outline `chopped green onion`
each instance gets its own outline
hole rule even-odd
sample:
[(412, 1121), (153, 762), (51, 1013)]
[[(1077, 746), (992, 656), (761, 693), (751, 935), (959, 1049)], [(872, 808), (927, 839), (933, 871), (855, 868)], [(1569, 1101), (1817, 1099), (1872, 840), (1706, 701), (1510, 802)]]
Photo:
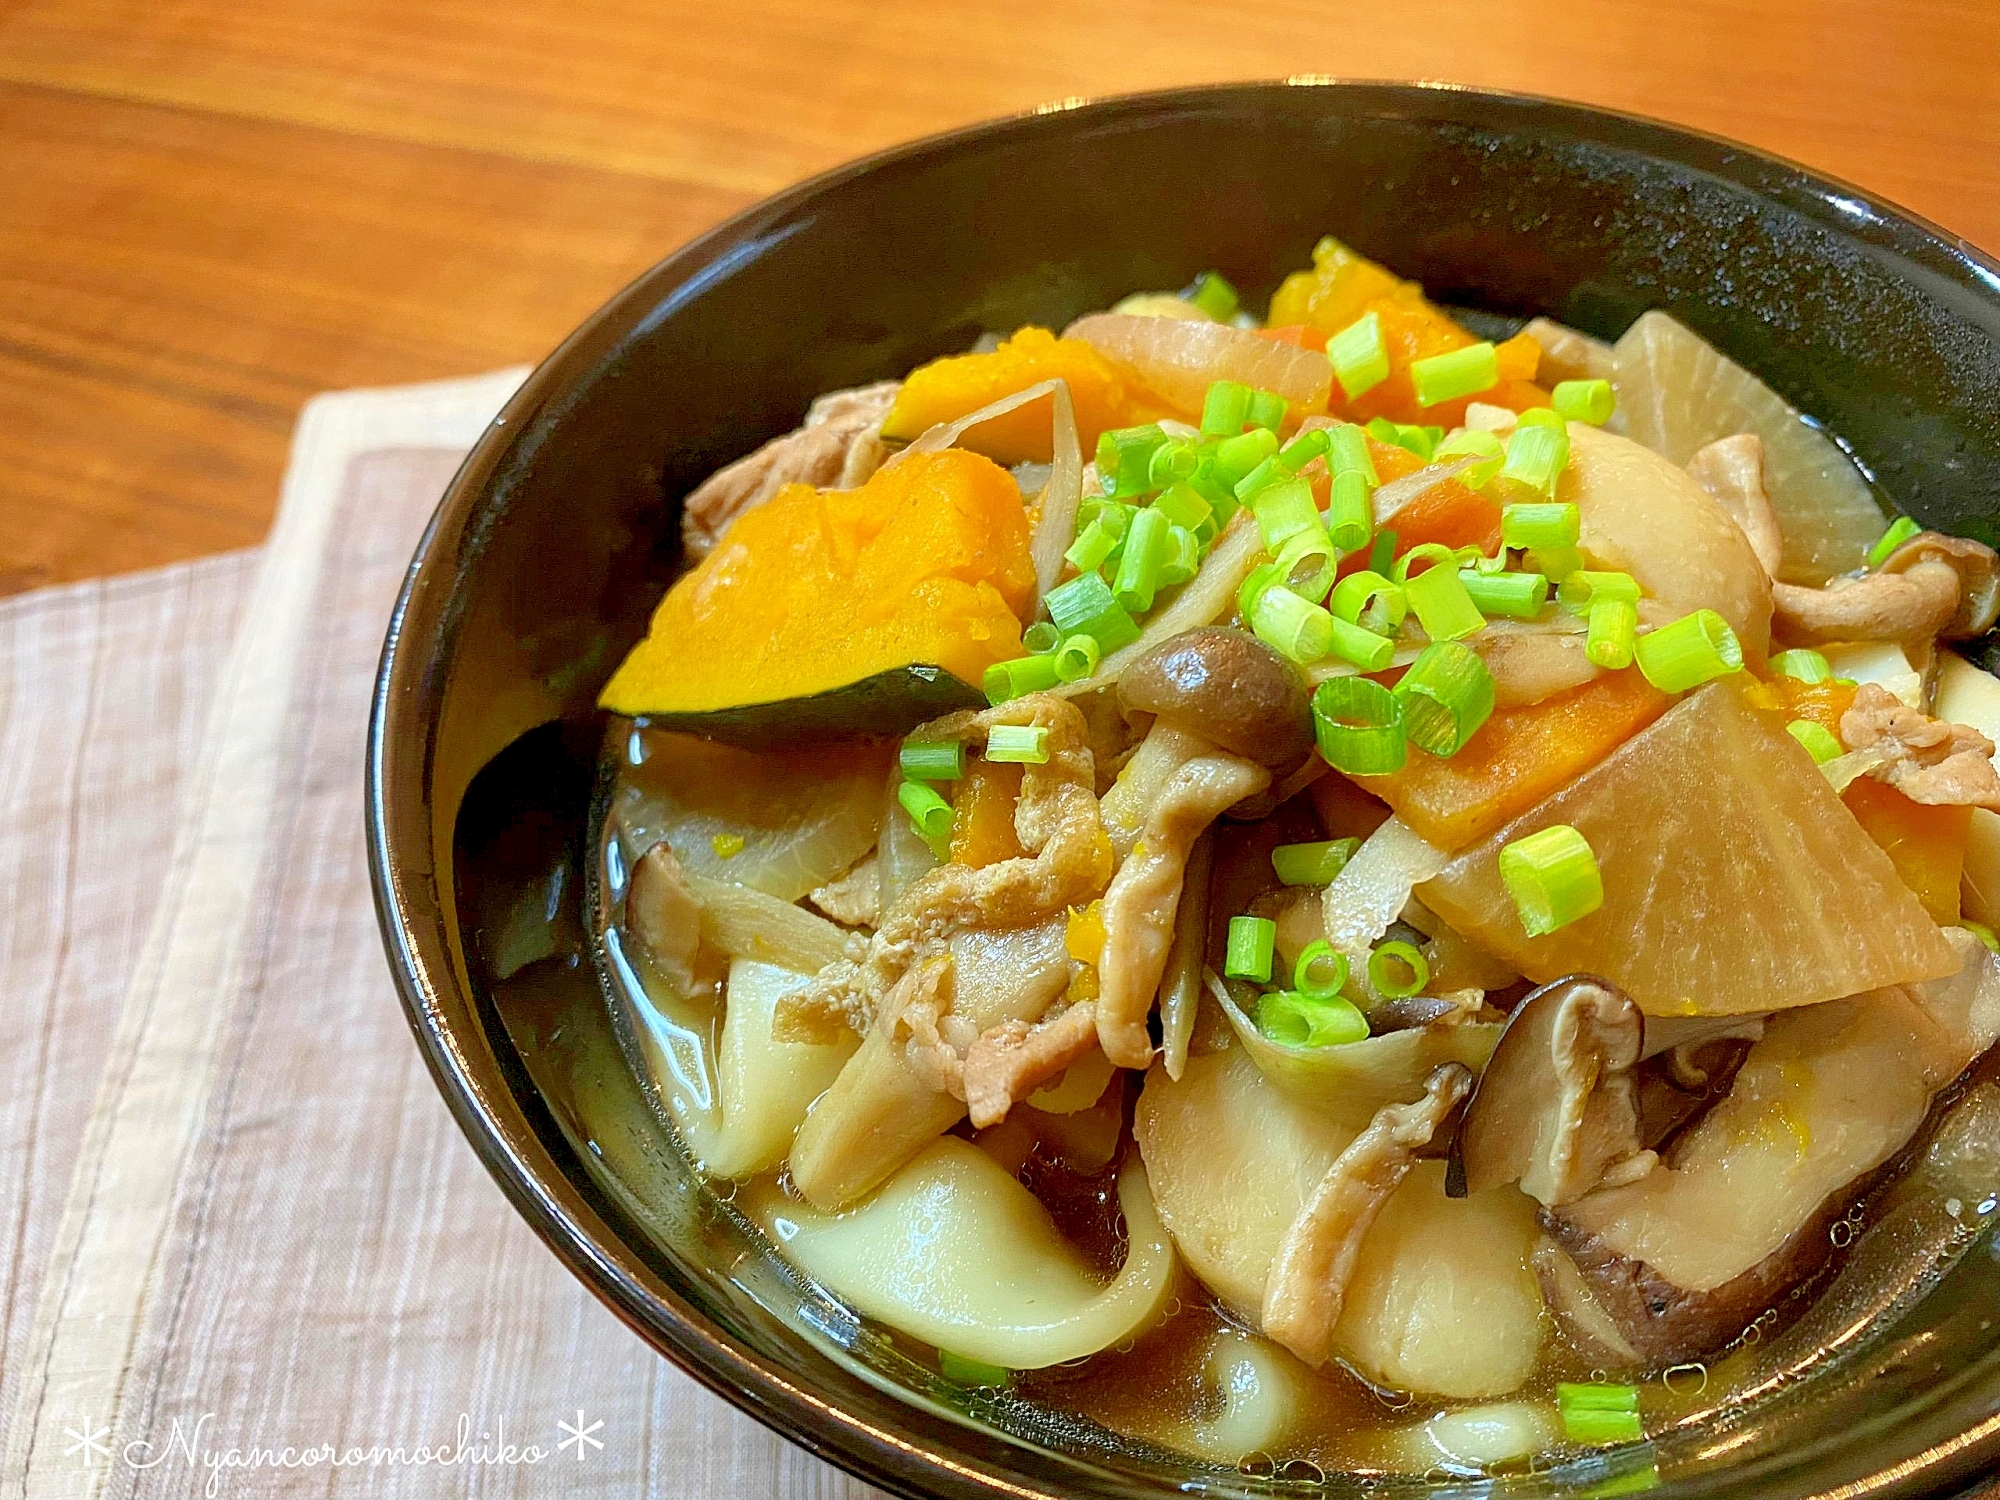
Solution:
[(1272, 920), (1250, 915), (1239, 915), (1231, 918), (1227, 932), (1224, 966), (1224, 976), (1249, 979), (1262, 983), (1270, 980), (1277, 925)]
[(1183, 526), (1169, 524), (1167, 553), (1158, 578), (1159, 587), (1176, 586), (1190, 581), (1197, 574), (1201, 558), (1200, 544), (1194, 532)]
[(1419, 994), (1431, 978), (1428, 961), (1418, 948), (1404, 941), (1387, 941), (1374, 948), (1366, 965), (1370, 985), (1386, 999), (1403, 999)]
[(1615, 396), (1610, 380), (1599, 379), (1559, 381), (1550, 394), (1553, 410), (1565, 420), (1578, 421), (1593, 426), (1603, 426), (1615, 411)]
[(1499, 382), (1499, 371), (1495, 346), (1488, 340), (1445, 353), (1413, 361), (1408, 368), (1418, 405), (1426, 407), (1489, 390)]
[(1990, 951), (2000, 954), (2000, 936), (1991, 927), (1961, 916), (1958, 924), (1973, 934)]
[(710, 841), (712, 850), (720, 858), (727, 861), (742, 853), (747, 843), (743, 834), (732, 832), (713, 834)]
[(1528, 549), (1575, 546), (1580, 536), (1580, 509), (1575, 503), (1530, 503), (1504, 505), (1502, 512), (1502, 543), (1511, 548)]
[(1368, 570), (1384, 577), (1392, 574), (1399, 534), (1395, 528), (1389, 528), (1377, 533), (1369, 555)]
[(1210, 502), (1191, 486), (1183, 482), (1174, 484), (1155, 499), (1151, 507), (1165, 514), (1172, 523), (1193, 531), (1214, 519), (1214, 509)]
[(1378, 313), (1370, 312), (1329, 339), (1325, 351), (1333, 366), (1334, 374), (1348, 400), (1356, 399), (1382, 382), (1390, 374), (1390, 360)]
[(1791, 649), (1770, 657), (1769, 665), (1772, 673), (1806, 683), (1816, 683), (1829, 680), (1832, 676), (1830, 661), (1821, 653), (1811, 649)]
[(1191, 478), (1201, 466), (1202, 456), (1196, 446), (1185, 439), (1171, 438), (1154, 450), (1149, 463), (1147, 487), (1155, 490), (1164, 489), (1173, 484)]
[(1366, 677), (1337, 677), (1322, 683), (1313, 691), (1312, 706), (1316, 743), (1322, 757), (1336, 770), (1353, 775), (1383, 774), (1402, 768), (1408, 755), (1402, 721), (1402, 705), (1388, 689)]
[(1404, 731), (1409, 740), (1431, 754), (1445, 758), (1456, 754), (1489, 718), (1495, 706), (1495, 683), (1483, 660), (1469, 648), (1454, 640), (1436, 640), (1421, 653), (1392, 691), (1399, 704)]
[(1395, 640), (1352, 623), (1329, 615), (1329, 652), (1365, 672), (1383, 671), (1391, 665), (1395, 650)]
[(1105, 496), (1087, 496), (1079, 505), (1079, 526), (1100, 521), (1115, 539), (1123, 540), (1136, 506)]
[(1564, 577), (1558, 587), (1558, 598), (1564, 608), (1577, 615), (1587, 615), (1593, 605), (1608, 601), (1621, 601), (1636, 605), (1641, 596), (1640, 584), (1628, 573), (1577, 569)]
[(1053, 656), (1039, 653), (997, 663), (987, 667), (981, 684), (990, 704), (996, 706), (1029, 693), (1046, 691), (1058, 682)]
[(1523, 420), (1507, 443), (1505, 462), (1501, 470), (1502, 479), (1551, 497), (1569, 457), (1569, 442), (1566, 430), (1560, 426)]
[(1549, 590), (1547, 578), (1538, 572), (1483, 572), (1475, 568), (1460, 568), (1458, 576), (1475, 606), (1485, 615), (1498, 615), (1518, 619), (1534, 619), (1546, 603)]
[(1281, 395), (1267, 390), (1253, 389), (1247, 419), (1252, 426), (1276, 433), (1282, 426), (1287, 409), (1287, 403)]
[(1582, 570), (1583, 557), (1576, 547), (1549, 547), (1529, 550), (1525, 555), (1525, 563), (1531, 569), (1542, 573), (1560, 586), (1561, 581)]
[(1312, 602), (1323, 602), (1335, 579), (1338, 558), (1334, 544), (1317, 525), (1288, 538), (1276, 559), (1281, 572), (1280, 581), (1283, 587)]
[(1823, 765), (1841, 755), (1844, 749), (1838, 739), (1822, 725), (1812, 720), (1800, 719), (1786, 724), (1787, 732), (1805, 748), (1816, 765)]
[(1602, 879), (1595, 855), (1584, 836), (1570, 825), (1556, 824), (1504, 845), (1498, 859), (1500, 875), (1529, 937), (1540, 937), (1598, 910), (1603, 901)]
[(1921, 528), (1917, 522), (1905, 515), (1895, 519), (1866, 555), (1866, 563), (1869, 568), (1878, 568), (1902, 545), (1920, 532)]
[(1235, 497), (1240, 503), (1251, 504), (1260, 492), (1287, 477), (1287, 472), (1275, 454), (1261, 462), (1235, 486)]
[(1098, 572), (1088, 571), (1050, 591), (1044, 601), (1053, 622), (1064, 637), (1079, 633), (1091, 635), (1107, 655), (1138, 638), (1140, 630), (1128, 613), (1116, 600), (1110, 588)]
[(1405, 580), (1403, 587), (1408, 606), (1433, 642), (1457, 641), (1486, 627), (1485, 618), (1462, 583), (1453, 558), (1450, 565), (1433, 566)]
[(1044, 654), (1055, 649), (1060, 642), (1062, 636), (1051, 621), (1036, 621), (1023, 635), (1023, 646), (1032, 654)]
[(1401, 626), (1407, 614), (1407, 602), (1401, 587), (1371, 569), (1349, 574), (1334, 585), (1330, 601), (1330, 608), (1335, 617), (1379, 634), (1391, 634)]
[(1031, 764), (1046, 764), (1049, 760), (1048, 743), (1051, 731), (1045, 726), (1023, 725), (995, 725), (989, 731), (984, 757), (991, 762)]
[(1171, 524), (1167, 516), (1149, 506), (1135, 515), (1126, 539), (1112, 588), (1116, 602), (1132, 614), (1142, 614), (1152, 608), (1162, 572), (1168, 560), (1171, 543), (1168, 535)]
[(1010, 1373), (1007, 1369), (940, 1350), (938, 1354), (939, 1373), (946, 1379), (963, 1386), (982, 1387), (999, 1387), (1009, 1384)]
[(1367, 1019), (1352, 1003), (1336, 995), (1320, 997), (1293, 990), (1275, 990), (1258, 997), (1255, 1019), (1259, 1031), (1272, 1041), (1289, 1048), (1317, 1048), (1347, 1044), (1366, 1039), (1369, 1034)]
[(1282, 584), (1283, 570), (1274, 562), (1268, 562), (1254, 567), (1239, 587), (1237, 598), (1238, 612), (1246, 624), (1252, 619), (1257, 603), (1268, 589)]
[(1166, 435), (1157, 423), (1134, 427), (1108, 430), (1099, 437), (1095, 455), (1099, 475), (1108, 495), (1127, 496), (1148, 491), (1151, 459), (1155, 451), (1168, 441)]
[(1428, 464), (1434, 457), (1436, 446), (1442, 435), (1442, 428), (1398, 423), (1378, 416), (1366, 423), (1369, 434), (1383, 443), (1401, 447), (1415, 455)]
[(1636, 646), (1637, 610), (1633, 603), (1624, 599), (1608, 598), (1599, 600), (1591, 605), (1587, 616), (1586, 657), (1592, 664), (1607, 670), (1621, 670), (1633, 664)]
[(1677, 693), (1743, 668), (1741, 645), (1727, 622), (1713, 610), (1704, 607), (1638, 638), (1634, 654), (1647, 681), (1663, 692)]
[(898, 800), (910, 818), (918, 833), (941, 860), (948, 857), (954, 816), (952, 807), (934, 788), (923, 782), (904, 780), (898, 788)]
[(1235, 437), (1242, 432), (1247, 419), (1252, 393), (1250, 387), (1243, 383), (1225, 380), (1211, 383), (1205, 395), (1200, 431), (1207, 436), (1225, 438)]
[(1368, 544), (1373, 525), (1373, 512), (1365, 477), (1357, 471), (1347, 470), (1334, 476), (1331, 482), (1326, 520), (1327, 532), (1334, 546), (1344, 553), (1354, 553)]
[(1351, 837), (1336, 840), (1280, 845), (1272, 850), (1271, 859), (1275, 875), (1285, 886), (1322, 886), (1331, 884), (1359, 848), (1360, 839)]
[(1478, 461), (1458, 475), (1459, 481), (1474, 490), (1482, 489), (1499, 473), (1505, 461), (1506, 450), (1500, 439), (1492, 432), (1476, 429), (1464, 429), (1445, 438), (1435, 449), (1433, 457), (1437, 461), (1470, 457)]
[(1558, 1404), (1567, 1437), (1573, 1442), (1596, 1445), (1639, 1440), (1643, 1437), (1637, 1388), (1629, 1385), (1583, 1384), (1565, 1382), (1558, 1385)]
[(1661, 1480), (1656, 1463), (1649, 1462), (1637, 1468), (1615, 1475), (1592, 1486), (1583, 1492), (1581, 1500), (1613, 1500), (1617, 1497), (1648, 1492), (1659, 1487)]
[(1320, 529), (1320, 516), (1315, 504), (1310, 483), (1305, 478), (1290, 478), (1265, 486), (1250, 503), (1268, 552), (1276, 555), (1286, 541), (1296, 535)]
[(905, 741), (899, 752), (899, 765), (904, 778), (925, 782), (957, 780), (964, 775), (967, 755), (965, 743), (955, 741)]
[(1215, 480), (1233, 495), (1240, 482), (1266, 460), (1274, 457), (1278, 449), (1277, 439), (1272, 432), (1259, 428), (1221, 441), (1214, 449), (1211, 472)]
[(1053, 654), (1058, 679), (1063, 682), (1081, 681), (1091, 676), (1096, 670), (1102, 654), (1100, 645), (1094, 637), (1081, 633), (1068, 636)]
[(1411, 577), (1436, 566), (1457, 568), (1457, 550), (1441, 543), (1424, 543), (1413, 547), (1394, 562), (1390, 575), (1398, 584), (1406, 584)]
[(1235, 288), (1217, 271), (1206, 271), (1196, 278), (1185, 299), (1217, 322), (1227, 322), (1235, 316), (1239, 306), (1239, 298)]
[(1336, 477), (1343, 473), (1353, 472), (1361, 475), (1371, 493), (1380, 483), (1364, 429), (1352, 423), (1343, 423), (1328, 430), (1329, 448), (1327, 461), (1330, 473)]
[(1332, 646), (1336, 622), (1324, 608), (1280, 586), (1268, 587), (1254, 605), (1250, 621), (1254, 635), (1290, 660), (1303, 665), (1321, 660)]
[(1460, 568), (1470, 568), (1481, 575), (1492, 576), (1510, 571), (1510, 552), (1503, 544), (1496, 547), (1495, 553), (1489, 558), (1476, 547), (1469, 546), (1458, 549), (1457, 557)]
[(1516, 414), (1518, 426), (1542, 425), (1566, 433), (1567, 425), (1564, 418), (1550, 408), (1540, 407), (1531, 407)]
[(1338, 996), (1345, 987), (1348, 976), (1348, 962), (1344, 954), (1337, 953), (1325, 939), (1319, 939), (1308, 945), (1300, 954), (1294, 966), (1293, 988), (1310, 1000), (1329, 1000)]
[(1301, 433), (1282, 448), (1277, 456), (1280, 464), (1288, 474), (1295, 474), (1314, 460), (1326, 456), (1332, 444), (1326, 429), (1316, 428)]

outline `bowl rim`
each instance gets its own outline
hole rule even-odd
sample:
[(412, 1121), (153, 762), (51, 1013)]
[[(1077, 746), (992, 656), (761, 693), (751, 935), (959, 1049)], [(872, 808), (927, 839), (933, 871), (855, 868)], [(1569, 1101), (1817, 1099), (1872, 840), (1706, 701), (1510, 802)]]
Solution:
[[(483, 1083), (438, 997), (458, 987), (431, 855), (430, 775), (441, 678), (427, 652), (437, 633), (456, 630), (451, 605), (462, 545), (476, 528), (492, 478), (537, 418), (577, 386), (607, 348), (641, 324), (667, 315), (770, 227), (857, 178), (999, 138), (1120, 120), (1128, 124), (1190, 108), (1286, 97), (1289, 90), (1334, 91), (1355, 101), (1356, 117), (1448, 121), (1437, 105), (1458, 100), (1461, 123), (1505, 128), (1507, 115), (1530, 116), (1541, 132), (1574, 135), (1705, 173), (1862, 240), (1886, 244), (1984, 298), (2000, 300), (2000, 262), (1962, 236), (1871, 191), (1759, 147), (1641, 114), (1553, 97), (1432, 80), (1401, 81), (1306, 74), (1055, 101), (888, 147), (827, 169), (744, 208), (677, 248), (624, 286), (539, 362), (466, 456), (422, 534), (392, 611), (371, 699), (365, 766), (365, 825), (370, 878), (389, 966), (419, 1051), (456, 1122), (509, 1201), (567, 1268), (640, 1337), (708, 1388), (784, 1437), (869, 1482), (900, 1494), (1062, 1500), (1066, 1492), (1027, 1476), (993, 1472), (886, 1431), (824, 1399), (715, 1326), (674, 1287), (645, 1285), (601, 1243), (616, 1232), (575, 1189), (524, 1119), (513, 1093)], [(1840, 1493), (1844, 1496), (1924, 1493), (2000, 1466), (2000, 1413)], [(549, 1179), (571, 1189), (564, 1203)]]

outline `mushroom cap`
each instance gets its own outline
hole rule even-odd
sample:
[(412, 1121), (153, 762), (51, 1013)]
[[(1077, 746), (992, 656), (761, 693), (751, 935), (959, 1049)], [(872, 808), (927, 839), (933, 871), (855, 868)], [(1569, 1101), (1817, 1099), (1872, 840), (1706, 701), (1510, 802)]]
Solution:
[(1212, 626), (1194, 628), (1168, 639), (1126, 668), (1118, 682), (1119, 703), (1128, 714), (1149, 713), (1169, 726), (1197, 736), (1229, 752), (1274, 768), (1295, 765), (1313, 745), (1309, 696), (1298, 672), (1276, 652), (1243, 631)]
[(1877, 569), (1857, 578), (1839, 578), (1818, 589), (1779, 584), (1772, 590), (1777, 619), (1787, 639), (1809, 644), (1840, 640), (1925, 640), (1936, 635), (1958, 640), (1984, 634), (2000, 614), (2000, 557), (1980, 542), (1923, 531), (1896, 549)]
[(1925, 530), (1901, 545), (1883, 563), (1879, 571), (1892, 576), (1929, 563), (1944, 563), (1958, 575), (1959, 593), (1957, 608), (1938, 633), (1949, 639), (1966, 639), (1986, 633), (2000, 616), (2000, 558), (1991, 547), (1970, 539)]

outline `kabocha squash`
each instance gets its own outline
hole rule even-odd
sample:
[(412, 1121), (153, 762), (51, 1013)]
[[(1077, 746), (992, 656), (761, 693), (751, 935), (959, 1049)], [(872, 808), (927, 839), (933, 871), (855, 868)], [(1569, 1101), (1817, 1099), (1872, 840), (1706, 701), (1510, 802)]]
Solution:
[(957, 449), (892, 462), (856, 491), (822, 491), (794, 484), (733, 523), (714, 552), (673, 586), (654, 614), (648, 636), (629, 655), (601, 694), (601, 707), (659, 725), (749, 744), (833, 732), (899, 733), (943, 712), (985, 702), (975, 685), (991, 663), (1022, 655), (1020, 615), (1028, 608), (1035, 581), (1022, 496), (1011, 477), (986, 458)]
[[(1168, 412), (1163, 404), (1088, 343), (1025, 326), (993, 351), (938, 359), (913, 371), (905, 380), (881, 431), (891, 441), (912, 441), (931, 426), (955, 420), (1039, 382), (1059, 378), (1068, 382), (1083, 450), (1089, 454), (1103, 430), (1146, 423)], [(1051, 401), (1035, 400), (966, 432), (962, 444), (1005, 465), (1051, 459)]]

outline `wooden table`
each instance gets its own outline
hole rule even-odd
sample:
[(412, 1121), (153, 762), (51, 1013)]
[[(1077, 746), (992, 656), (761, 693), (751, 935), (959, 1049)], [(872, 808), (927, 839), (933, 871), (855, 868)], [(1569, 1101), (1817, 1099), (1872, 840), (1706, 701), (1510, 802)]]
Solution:
[(762, 194), (843, 159), (912, 136), (1060, 98), (1190, 82), (1306, 73), (1454, 79), (1610, 104), (1723, 132), (1849, 178), (2000, 250), (2000, 59), (1981, 0), (1404, 0), (1378, 7), (1278, 1), (1232, 6), (1111, 0), (735, 0), (719, 5), (579, 0), (10, 0), (0, 8), (0, 593), (253, 543), (267, 526), (294, 414), (314, 390), (455, 375), (537, 358), (614, 289), (679, 243)]

